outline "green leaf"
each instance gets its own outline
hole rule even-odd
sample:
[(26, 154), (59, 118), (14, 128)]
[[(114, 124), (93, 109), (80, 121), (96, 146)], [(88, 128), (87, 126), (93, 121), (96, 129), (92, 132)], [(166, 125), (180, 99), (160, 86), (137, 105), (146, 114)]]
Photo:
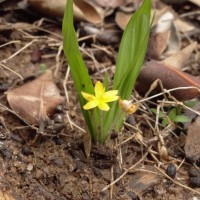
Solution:
[(197, 101), (196, 100), (193, 100), (189, 101), (185, 101), (184, 104), (189, 107), (194, 107), (197, 103)]
[(167, 119), (163, 119), (162, 122), (162, 124), (165, 128), (169, 123), (169, 121)]
[[(73, 22), (73, 0), (67, 0), (67, 2), (64, 15), (62, 27), (63, 37), (63, 49), (69, 64), (72, 77), (74, 81), (75, 88), (78, 94), (79, 101), (81, 106), (81, 108), (83, 108), (83, 106), (86, 102), (84, 98), (82, 96), (80, 91), (84, 91), (88, 93), (94, 93), (94, 90), (92, 82), (85, 65), (80, 52), (77, 37), (74, 29)], [(84, 117), (90, 133), (93, 140), (95, 140), (95, 129), (92, 116), (90, 112), (82, 109), (82, 110)], [(95, 114), (96, 118), (98, 118), (98, 112), (96, 109)]]
[[(164, 112), (162, 111), (160, 111), (159, 114), (159, 118), (164, 118), (165, 116)], [(149, 109), (155, 114), (157, 114), (157, 109), (153, 108)]]
[(183, 115), (178, 115), (173, 118), (173, 122), (177, 123), (181, 122), (179, 123), (185, 123), (190, 121), (190, 120), (187, 116)]
[(178, 109), (174, 108), (172, 109), (171, 109), (168, 115), (169, 119), (171, 119), (173, 122), (173, 120), (176, 116), (177, 112), (177, 110)]
[[(119, 95), (124, 99), (130, 99), (133, 88), (142, 66), (146, 52), (149, 35), (150, 27), (150, 23), (151, 1), (149, 0), (145, 0), (139, 10), (134, 13), (129, 22), (125, 30), (120, 44), (119, 53), (117, 58), (116, 69), (114, 77), (113, 88), (119, 91)], [(104, 135), (102, 139), (104, 142), (108, 134), (111, 130), (109, 130), (110, 126), (118, 115), (120, 109), (118, 103), (114, 102), (110, 111), (110, 112), (105, 115), (104, 120)], [(117, 129), (121, 129), (122, 124), (125, 114), (118, 119)]]
[(104, 84), (105, 90), (106, 91), (108, 91), (109, 85), (109, 80), (108, 73), (106, 70), (104, 77), (103, 86)]

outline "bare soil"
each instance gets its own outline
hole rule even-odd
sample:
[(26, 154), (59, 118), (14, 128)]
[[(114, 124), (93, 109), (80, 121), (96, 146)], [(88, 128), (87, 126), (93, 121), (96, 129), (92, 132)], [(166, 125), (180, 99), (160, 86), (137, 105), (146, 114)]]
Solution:
[[(184, 147), (185, 136), (187, 135), (187, 126), (176, 126), (172, 131), (168, 130), (161, 132), (171, 159), (166, 161), (160, 158), (158, 148), (158, 139), (155, 135), (155, 117), (140, 110), (132, 116), (128, 116), (121, 133), (112, 133), (112, 137), (105, 145), (93, 144), (88, 159), (85, 153), (83, 141), (83, 130), (85, 125), (83, 120), (71, 77), (64, 81), (68, 67), (63, 53), (58, 49), (62, 46), (61, 27), (61, 21), (45, 18), (42, 22), (42, 16), (12, 7), (11, 5), (0, 3), (0, 5), (5, 5), (1, 8), (0, 27), (0, 128), (0, 199), (27, 200), (99, 200), (108, 199), (119, 200), (154, 199), (159, 200), (163, 199), (178, 200), (200, 199), (199, 178), (191, 183), (189, 171), (194, 164), (185, 158)], [(56, 114), (52, 119), (54, 123), (47, 125), (43, 135), (38, 135), (35, 130), (28, 126), (12, 112), (6, 98), (6, 92), (38, 77), (43, 66), (53, 71), (56, 84), (64, 97), (63, 81), (67, 88), (69, 99)], [(102, 79), (103, 75), (103, 69), (107, 69), (111, 77), (119, 43), (107, 44), (97, 41), (96, 44), (114, 53), (111, 55), (92, 46), (93, 40), (87, 40), (81, 42), (85, 51), (94, 55), (98, 62), (94, 68), (94, 61), (82, 52), (93, 80)], [(76, 23), (76, 27), (81, 30), (80, 23)], [(67, 113), (73, 123), (66, 118)], [(195, 176), (200, 178), (198, 170)], [(22, 81), (16, 73), (22, 76)], [(174, 171), (174, 166), (179, 169)], [(140, 133), (142, 133), (142, 143)], [(198, 75), (199, 71), (194, 73)], [(116, 179), (116, 183), (112, 184)], [(192, 183), (196, 181), (196, 185)]]

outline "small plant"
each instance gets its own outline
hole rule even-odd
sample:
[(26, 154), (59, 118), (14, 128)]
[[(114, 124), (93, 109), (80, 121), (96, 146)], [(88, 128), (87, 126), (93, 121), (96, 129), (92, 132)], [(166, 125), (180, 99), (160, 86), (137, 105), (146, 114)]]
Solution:
[[(188, 117), (183, 114), (181, 114), (182, 108), (181, 106), (177, 106), (173, 108), (171, 108), (166, 114), (164, 111), (160, 111), (159, 114), (159, 118), (162, 119), (162, 122), (161, 122), (164, 127), (165, 127), (171, 123), (175, 124), (178, 123), (185, 123), (190, 121)], [(157, 113), (156, 109), (152, 108), (151, 111), (155, 114)]]
[[(73, 0), (68, 0), (65, 11), (62, 28), (63, 28), (63, 46), (65, 54), (69, 64), (72, 76), (82, 110), (83, 115), (89, 132), (93, 141), (103, 143), (109, 138), (111, 131), (114, 129), (118, 131), (121, 129), (126, 112), (129, 114), (135, 112), (137, 106), (130, 101), (121, 99), (130, 99), (134, 85), (144, 60), (149, 36), (150, 26), (150, 15), (151, 7), (150, 9), (151, 0), (145, 0), (137, 12), (134, 13), (125, 30), (121, 41), (117, 60), (112, 89), (108, 90), (110, 84), (108, 80), (108, 75), (105, 73), (104, 84), (98, 81), (94, 87), (80, 52), (78, 42), (73, 24)], [(116, 101), (119, 100), (119, 103)]]

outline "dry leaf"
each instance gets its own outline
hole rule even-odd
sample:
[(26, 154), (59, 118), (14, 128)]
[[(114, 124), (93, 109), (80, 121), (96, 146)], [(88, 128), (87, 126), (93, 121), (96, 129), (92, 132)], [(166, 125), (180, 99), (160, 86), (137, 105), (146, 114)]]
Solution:
[(174, 21), (175, 18), (173, 13), (167, 8), (165, 8), (159, 11), (155, 11), (156, 17), (155, 15), (154, 26), (150, 38), (147, 51), (148, 56), (152, 59), (160, 59), (165, 50), (165, 54), (173, 54), (180, 50), (181, 43), (180, 40)]
[[(153, 61), (149, 61), (143, 67), (139, 75), (137, 80), (138, 82), (136, 89), (140, 92), (146, 92), (149, 88), (153, 82), (159, 79), (162, 81), (163, 86), (165, 89), (169, 89), (181, 87), (189, 87), (193, 86), (199, 88), (200, 88), (200, 79), (196, 77), (183, 72), (177, 69), (167, 65), (161, 62)], [(199, 90), (195, 89), (187, 89), (183, 90), (177, 90), (170, 93), (179, 100), (183, 101), (190, 100), (199, 96), (200, 94)]]
[(97, 2), (100, 6), (104, 7), (108, 7), (115, 8), (120, 6), (124, 4), (125, 4), (125, 0), (95, 0), (95, 2)]
[(195, 4), (200, 7), (200, 1), (198, 0), (188, 0), (191, 2)]
[(91, 141), (91, 135), (90, 134), (86, 132), (86, 133), (83, 134), (83, 141), (85, 154), (87, 158), (89, 158), (91, 149), (91, 143), (92, 139)]
[(103, 30), (99, 28), (97, 28), (93, 26), (90, 24), (86, 23), (82, 23), (82, 28), (84, 31), (84, 35), (95, 35), (95, 39), (98, 41), (102, 42), (106, 44), (116, 43), (119, 44), (121, 36), (121, 33), (117, 30), (116, 29), (104, 28)]
[[(28, 0), (28, 3), (37, 10), (41, 12), (49, 15), (52, 17), (57, 17), (62, 18), (64, 14), (66, 2), (66, 0)], [(75, 19), (80, 20), (84, 20), (93, 23), (99, 23), (101, 20), (101, 14), (98, 12), (96, 7), (92, 4), (86, 1), (82, 0), (74, 1), (74, 13)]]
[(167, 47), (169, 38), (170, 37), (170, 33), (169, 31), (165, 31), (165, 32), (153, 35), (150, 36), (147, 49), (147, 54), (149, 58), (154, 59), (160, 59), (160, 57)]
[(188, 132), (186, 138), (185, 146), (184, 147), (185, 153), (187, 158), (193, 161), (199, 160), (200, 158), (200, 142), (199, 138), (200, 122), (200, 117), (198, 117), (194, 123), (190, 124), (188, 128)]
[(38, 124), (40, 119), (43, 118), (45, 119), (47, 116), (51, 117), (54, 113), (56, 106), (64, 102), (64, 98), (60, 96), (58, 89), (54, 83), (52, 77), (52, 73), (51, 71), (47, 71), (47, 72), (38, 78), (26, 84), (25, 84), (18, 88), (11, 90), (7, 92), (7, 99), (11, 108), (21, 117), (31, 124)]
[(189, 32), (193, 31), (197, 28), (194, 26), (190, 23), (180, 19), (176, 19), (174, 22), (176, 27), (179, 32), (187, 33), (188, 32)]
[(119, 11), (119, 12), (116, 13), (115, 20), (116, 24), (123, 30), (124, 30), (133, 14), (129, 13), (124, 13)]
[(191, 56), (192, 52), (194, 51), (197, 46), (197, 42), (193, 42), (193, 43), (183, 49), (177, 53), (163, 60), (162, 62), (167, 65), (172, 66), (175, 68), (180, 69), (186, 66), (186, 64)]

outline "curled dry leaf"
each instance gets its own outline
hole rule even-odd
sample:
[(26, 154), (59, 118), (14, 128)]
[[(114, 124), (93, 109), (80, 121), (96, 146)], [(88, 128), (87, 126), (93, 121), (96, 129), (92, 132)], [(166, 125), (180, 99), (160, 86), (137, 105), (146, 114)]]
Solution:
[(162, 62), (166, 64), (166, 65), (173, 66), (175, 68), (181, 69), (181, 68), (185, 67), (186, 64), (191, 56), (192, 52), (194, 51), (197, 46), (197, 42), (193, 42), (193, 43), (183, 49), (177, 53), (163, 60)]
[(181, 19), (177, 19), (174, 21), (175, 25), (176, 26), (178, 31), (184, 33), (190, 32), (195, 30), (196, 28), (194, 25)]
[(116, 24), (123, 30), (124, 30), (128, 23), (131, 18), (132, 14), (130, 13), (125, 13), (120, 11), (116, 13), (115, 20)]
[(153, 12), (156, 14), (154, 22), (154, 27), (153, 27), (148, 46), (147, 53), (150, 58), (155, 59), (160, 59), (162, 54), (163, 54), (165, 50), (165, 54), (171, 54), (175, 53), (180, 50), (180, 46), (181, 46), (180, 40), (174, 21), (175, 18), (173, 12), (169, 10), (166, 8), (162, 9), (164, 10), (158, 11)]
[(90, 24), (86, 23), (82, 23), (82, 25), (81, 25), (84, 32), (83, 34), (86, 35), (95, 35), (95, 39), (98, 41), (105, 43), (105, 44), (118, 43), (120, 42), (121, 34), (120, 32), (113, 28), (114, 29), (106, 28), (102, 29), (104, 30), (95, 27)]
[(54, 83), (53, 80), (51, 71), (47, 71), (47, 72), (38, 78), (26, 84), (25, 84), (18, 88), (11, 90), (7, 92), (7, 99), (11, 108), (21, 117), (31, 124), (33, 124), (37, 125), (42, 117), (44, 120), (47, 116), (51, 117), (54, 113), (56, 106), (62, 103), (63, 103), (64, 99), (60, 94), (58, 89)]
[(108, 7), (115, 8), (120, 6), (124, 4), (125, 4), (125, 0), (108, 0), (110, 1), (106, 0), (95, 0), (95, 2), (97, 2), (100, 6), (104, 7)]
[[(93, 23), (99, 23), (101, 20), (101, 15), (99, 11), (100, 10), (99, 7), (97, 11), (97, 9), (94, 5), (86, 1), (82, 0), (75, 0), (73, 8), (74, 8), (74, 16), (76, 20), (84, 20)], [(45, 14), (47, 14), (51, 16), (62, 18), (64, 14), (66, 2), (66, 0), (28, 0), (28, 3), (37, 10)]]
[[(169, 89), (181, 87), (191, 87), (191, 86), (195, 87), (200, 88), (200, 79), (194, 76), (190, 75), (170, 66), (158, 61), (149, 61), (143, 67), (137, 79), (138, 83), (136, 87), (138, 91), (143, 93), (147, 91), (152, 83), (158, 79), (162, 81), (163, 86), (165, 89)], [(199, 90), (194, 88), (190, 88), (192, 89), (176, 90), (170, 93), (179, 100), (182, 101), (190, 100), (199, 96), (200, 94)]]

